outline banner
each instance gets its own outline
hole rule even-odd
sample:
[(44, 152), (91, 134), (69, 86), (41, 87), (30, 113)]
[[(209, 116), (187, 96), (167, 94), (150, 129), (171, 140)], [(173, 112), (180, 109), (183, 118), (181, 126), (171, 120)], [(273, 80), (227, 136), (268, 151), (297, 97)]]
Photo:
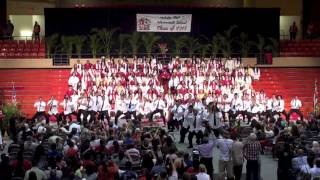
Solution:
[(191, 27), (192, 15), (190, 14), (138, 14), (136, 15), (137, 19), (137, 31), (140, 32), (189, 32), (191, 31)]

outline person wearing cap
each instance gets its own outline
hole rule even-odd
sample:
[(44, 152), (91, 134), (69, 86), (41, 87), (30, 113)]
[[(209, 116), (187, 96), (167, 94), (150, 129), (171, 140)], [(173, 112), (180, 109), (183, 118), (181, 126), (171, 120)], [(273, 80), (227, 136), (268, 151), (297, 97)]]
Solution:
[(222, 137), (222, 138), (216, 140), (216, 145), (220, 152), (219, 162), (218, 167), (219, 165), (219, 176), (222, 180), (226, 170), (227, 178), (233, 178), (234, 176), (233, 171), (232, 152), (233, 141), (234, 140), (230, 139), (230, 135), (229, 132), (223, 132)]
[(259, 165), (260, 155), (262, 150), (261, 145), (259, 141), (257, 141), (257, 136), (253, 133), (251, 133), (248, 138), (248, 140), (246, 144), (245, 142), (243, 149), (244, 157), (247, 161), (246, 169), (247, 175), (247, 180), (258, 180), (259, 178)]

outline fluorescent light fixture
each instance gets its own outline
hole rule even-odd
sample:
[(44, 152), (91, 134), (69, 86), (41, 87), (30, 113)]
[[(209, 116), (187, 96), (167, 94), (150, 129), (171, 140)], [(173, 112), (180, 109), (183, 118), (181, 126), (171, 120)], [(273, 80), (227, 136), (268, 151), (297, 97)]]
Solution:
[(32, 31), (30, 30), (21, 30), (20, 32), (20, 36), (26, 36), (24, 37), (28, 36), (32, 36)]

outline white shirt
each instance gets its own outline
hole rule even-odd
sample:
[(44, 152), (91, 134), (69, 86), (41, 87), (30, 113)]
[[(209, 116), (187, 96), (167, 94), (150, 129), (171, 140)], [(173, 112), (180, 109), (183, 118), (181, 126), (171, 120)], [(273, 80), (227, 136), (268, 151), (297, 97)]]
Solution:
[(298, 99), (293, 99), (290, 104), (291, 104), (291, 109), (300, 109), (302, 105), (301, 101)]
[(106, 96), (103, 101), (102, 97), (99, 97), (98, 99), (99, 103), (97, 104), (99, 104), (99, 108), (98, 111), (109, 111), (111, 108), (111, 104), (110, 106), (109, 100)]
[(72, 89), (76, 89), (77, 87), (78, 81), (79, 83), (79, 78), (76, 76), (71, 76), (68, 81), (68, 84), (74, 88)]
[(241, 98), (236, 98), (238, 99), (233, 99), (232, 104), (232, 106), (236, 109), (234, 110), (241, 111), (243, 110), (243, 104)]
[(69, 127), (69, 132), (71, 132), (73, 128), (77, 129), (77, 130), (78, 135), (81, 131), (81, 126), (80, 125), (76, 123), (72, 123)]
[(83, 110), (87, 110), (88, 106), (88, 103), (87, 98), (83, 97), (83, 98), (78, 99), (79, 107), (78, 109), (81, 110), (79, 109)]
[(125, 101), (127, 110), (130, 112), (136, 111), (138, 106), (138, 101), (134, 98), (130, 99), (128, 99)]
[(180, 104), (178, 107), (176, 104), (172, 107), (171, 112), (172, 114), (173, 112), (173, 118), (179, 121), (183, 119), (184, 111), (184, 109), (182, 105)]
[(44, 112), (45, 111), (46, 103), (45, 101), (37, 101), (34, 105), (35, 109), (36, 107), (37, 112)]
[(320, 168), (314, 167), (310, 169), (310, 172), (312, 179), (318, 177), (320, 177)]
[(49, 114), (50, 115), (54, 115), (58, 114), (58, 101), (56, 100), (49, 100), (47, 104), (49, 107), (48, 115)]
[(194, 113), (193, 112), (189, 112), (187, 109), (184, 113), (184, 116), (183, 127), (186, 128), (193, 126), (194, 117)]
[(197, 180), (210, 180), (210, 177), (207, 173), (201, 172), (197, 174), (196, 173)]
[[(210, 125), (213, 129), (217, 129), (221, 127), (222, 126), (221, 121), (223, 117), (222, 113), (220, 112), (215, 112), (215, 114), (212, 112), (211, 114), (210, 112), (206, 118), (208, 121)], [(217, 120), (215, 121), (214, 122), (214, 117)]]
[(118, 111), (122, 111), (123, 113), (127, 112), (126, 104), (125, 104), (124, 100), (118, 99), (117, 101), (116, 99), (115, 106), (115, 110)]
[(88, 111), (89, 109), (89, 111), (93, 111), (97, 112), (98, 110), (98, 104), (99, 106), (98, 97), (96, 96), (94, 96), (90, 98), (89, 107)]
[(68, 100), (67, 99), (67, 103), (66, 100), (64, 100), (61, 104), (61, 106), (63, 106), (65, 116), (66, 115), (67, 115), (73, 112), (74, 109), (73, 102)]
[(231, 152), (233, 144), (233, 140), (229, 139), (228, 139), (222, 138), (224, 139), (219, 139), (217, 140), (217, 144), (216, 144), (220, 151), (220, 156), (219, 160), (226, 161), (232, 160), (231, 159)]
[(165, 109), (166, 107), (166, 106), (163, 100), (161, 99), (156, 99), (153, 104), (154, 110), (159, 109)]
[(152, 103), (148, 101), (146, 103), (145, 101), (144, 108), (144, 115), (145, 115), (152, 112), (154, 108), (153, 103)]
[(285, 104), (283, 103), (285, 103), (283, 99), (279, 100), (278, 99), (278, 103), (277, 112), (282, 112), (284, 110), (285, 106)]
[(251, 101), (249, 100), (243, 100), (243, 110), (246, 111), (250, 111), (251, 107)]

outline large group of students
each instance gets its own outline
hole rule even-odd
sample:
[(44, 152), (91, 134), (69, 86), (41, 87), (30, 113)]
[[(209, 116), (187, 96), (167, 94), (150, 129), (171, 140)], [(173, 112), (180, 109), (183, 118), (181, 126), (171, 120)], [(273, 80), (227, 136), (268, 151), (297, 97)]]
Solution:
[[(174, 59), (167, 64), (162, 64), (154, 59), (150, 60), (135, 58), (131, 60), (122, 59), (118, 60), (102, 58), (93, 65), (88, 61), (84, 64), (78, 63), (72, 68), (68, 82), (69, 88), (61, 102), (52, 97), (49, 101), (39, 98), (35, 103), (36, 112), (31, 121), (21, 119), (10, 123), (9, 133), (13, 142), (9, 145), (8, 154), (1, 154), (0, 177), (7, 179), (85, 179), (89, 180), (140, 179), (174, 180), (178, 179), (189, 180), (193, 179), (202, 180), (217, 179), (213, 172), (218, 173), (218, 178), (241, 179), (243, 164), (246, 159), (246, 179), (259, 180), (261, 163), (260, 155), (271, 143), (273, 155), (278, 158), (278, 178), (283, 179), (289, 176), (283, 164), (287, 159), (287, 145), (293, 149), (297, 145), (294, 137), (305, 132), (310, 128), (314, 131), (320, 132), (316, 121), (305, 122), (299, 109), (303, 105), (296, 96), (291, 102), (291, 109), (288, 113), (284, 109), (284, 102), (281, 96), (267, 97), (263, 90), (256, 92), (252, 87), (252, 81), (259, 80), (260, 74), (259, 68), (243, 67), (239, 59)], [(213, 166), (213, 156), (216, 146), (220, 152), (218, 168)], [(294, 112), (301, 114), (300, 120), (295, 123), (290, 122), (290, 114)], [(184, 147), (186, 135), (190, 149), (178, 147), (177, 141)], [(294, 173), (299, 173), (299, 178), (309, 173), (302, 173), (296, 168)], [(290, 159), (301, 154), (292, 151)], [(310, 174), (315, 178), (317, 173)]]
[[(169, 121), (168, 125), (175, 124), (181, 124), (182, 117), (181, 113), (186, 113), (190, 106), (200, 114), (204, 116), (208, 111), (207, 104), (214, 103), (217, 107), (217, 111), (221, 112), (223, 122), (231, 123), (238, 117), (250, 122), (252, 118), (257, 118), (264, 113), (269, 119), (277, 114), (285, 116), (288, 122), (292, 113), (295, 112), (300, 115), (301, 120), (303, 120), (303, 115), (300, 110), (302, 103), (296, 96), (291, 102), (291, 110), (287, 113), (285, 110), (285, 103), (281, 95), (273, 95), (271, 98), (267, 97), (263, 90), (255, 91), (252, 86), (252, 81), (260, 79), (260, 72), (259, 68), (243, 67), (239, 59), (234, 59), (230, 58), (223, 61), (219, 58), (203, 59), (182, 59), (178, 58), (174, 59), (167, 64), (163, 64), (155, 59), (148, 60), (140, 58), (131, 60), (123, 59), (116, 60), (103, 58), (94, 64), (87, 61), (84, 65), (79, 62), (72, 68), (70, 77), (68, 81), (69, 89), (64, 98), (60, 104), (53, 96), (47, 103), (40, 98), (35, 104), (37, 111), (33, 119), (42, 114), (54, 115), (59, 121), (68, 118), (70, 122), (74, 113), (77, 117), (78, 122), (88, 121), (92, 122), (96, 119), (110, 123), (112, 118), (113, 125), (117, 125), (119, 118), (131, 119), (139, 121), (146, 118), (152, 121), (155, 115), (159, 115), (163, 120), (164, 126)], [(58, 111), (62, 106), (63, 112)], [(46, 114), (46, 106), (49, 108)]]

